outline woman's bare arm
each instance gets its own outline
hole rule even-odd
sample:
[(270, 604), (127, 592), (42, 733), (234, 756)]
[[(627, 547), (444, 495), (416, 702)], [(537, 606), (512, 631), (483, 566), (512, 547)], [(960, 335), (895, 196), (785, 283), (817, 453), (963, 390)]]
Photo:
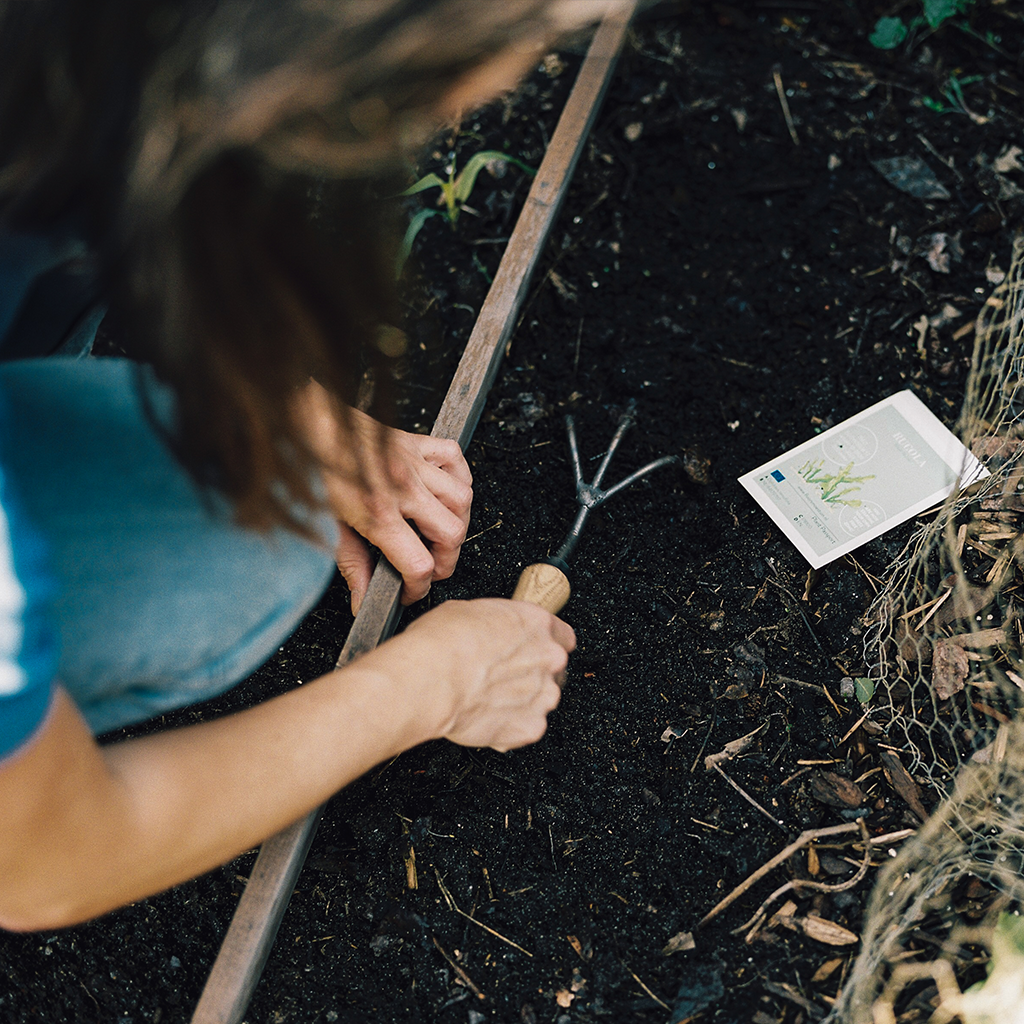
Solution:
[(12, 930), (51, 929), (77, 923), (192, 878), (236, 856), (296, 820), (376, 764), (430, 738), (444, 736), (456, 742), (505, 750), (539, 739), (559, 695), (558, 680), (575, 641), (570, 627), (537, 608), (506, 601), (449, 602), (416, 621), (406, 632), (349, 666), (248, 710), (213, 721), (99, 748), (71, 700), (59, 689), (46, 723), (30, 743), (0, 766), (0, 926)]

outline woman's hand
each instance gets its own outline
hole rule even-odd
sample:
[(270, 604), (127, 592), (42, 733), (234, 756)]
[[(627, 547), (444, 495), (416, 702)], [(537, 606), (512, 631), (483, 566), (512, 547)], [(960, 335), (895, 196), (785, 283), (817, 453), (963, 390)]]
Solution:
[(295, 404), (295, 415), (314, 454), (321, 462), (328, 504), (339, 522), (340, 537), (335, 559), (349, 587), (353, 613), (357, 612), (368, 586), (373, 567), (367, 541), (379, 548), (403, 577), (402, 603), (409, 604), (425, 596), (434, 580), (444, 579), (452, 574), (468, 527), (472, 497), (472, 474), (457, 442), (412, 434), (383, 426), (359, 410), (347, 409), (346, 422), (340, 422), (330, 395), (313, 381), (302, 390)]
[(396, 702), (400, 702), (428, 733), (421, 738), (441, 737), (465, 746), (488, 746), (502, 752), (538, 741), (547, 729), (547, 716), (558, 704), (569, 654), (576, 646), (574, 631), (564, 622), (535, 605), (500, 599), (480, 599), (467, 602), (448, 601), (415, 620), (405, 631), (366, 656), (360, 664), (386, 674), (392, 680), (401, 681)]

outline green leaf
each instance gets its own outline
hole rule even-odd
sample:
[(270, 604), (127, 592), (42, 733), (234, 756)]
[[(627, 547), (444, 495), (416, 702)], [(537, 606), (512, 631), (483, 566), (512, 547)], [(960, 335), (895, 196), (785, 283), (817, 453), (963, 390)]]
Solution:
[(401, 275), (405, 264), (411, 252), (414, 241), (427, 219), (436, 215), (439, 211), (429, 208), (425, 208), (418, 211), (411, 219), (399, 248), (396, 260), (395, 276), (397, 280)]
[(431, 172), (416, 182), (398, 195), (403, 196), (409, 196), (433, 187), (437, 187), (444, 188), (445, 182), (436, 174)]
[(868, 677), (857, 677), (855, 680), (855, 696), (860, 703), (865, 704), (869, 702), (874, 694), (875, 686), (875, 681)]
[(895, 49), (903, 42), (907, 35), (908, 29), (899, 17), (882, 17), (876, 22), (873, 32), (869, 38), (869, 42), (877, 48), (887, 50)]
[(945, 21), (956, 14), (965, 12), (971, 5), (974, 0), (923, 0), (923, 9), (925, 18), (931, 28), (936, 29)]
[(991, 941), (991, 958), (986, 979), (972, 986), (963, 996), (959, 1015), (965, 1024), (1021, 1024), (1024, 1019), (1024, 919), (1012, 914), (1000, 913)]
[(455, 192), (455, 198), (462, 202), (467, 201), (474, 187), (478, 174), (490, 161), (495, 160), (512, 163), (531, 174), (536, 173), (533, 169), (513, 156), (497, 151), (480, 151), (473, 155), (466, 164), (456, 179)]

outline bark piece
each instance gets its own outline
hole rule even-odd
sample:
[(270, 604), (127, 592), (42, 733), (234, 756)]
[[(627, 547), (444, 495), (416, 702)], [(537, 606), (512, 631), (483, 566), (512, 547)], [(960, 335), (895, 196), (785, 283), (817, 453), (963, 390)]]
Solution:
[(862, 790), (850, 780), (833, 772), (821, 771), (812, 775), (809, 781), (810, 791), (815, 800), (830, 806), (842, 809), (859, 807), (864, 802), (865, 796)]
[(892, 751), (880, 750), (880, 757), (884, 773), (891, 787), (910, 808), (922, 823), (927, 819), (928, 813), (920, 799), (920, 790), (918, 786), (902, 764), (899, 758)]
[(942, 639), (937, 642), (933, 655), (932, 672), (932, 683), (935, 693), (941, 700), (945, 700), (962, 691), (969, 671), (969, 662), (965, 651), (962, 646), (950, 640)]

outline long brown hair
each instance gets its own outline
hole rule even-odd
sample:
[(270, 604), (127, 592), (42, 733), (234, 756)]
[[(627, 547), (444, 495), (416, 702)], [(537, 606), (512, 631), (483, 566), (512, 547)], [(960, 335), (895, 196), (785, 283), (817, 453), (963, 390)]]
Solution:
[[(435, 129), (438, 104), (455, 82), (511, 46), (538, 53), (563, 29), (566, 0), (31, 0), (0, 1), (0, 211), (7, 226), (21, 230), (81, 232), (97, 248), (111, 301), (124, 318), (133, 355), (152, 366), (177, 395), (177, 413), (167, 439), (195, 479), (226, 494), (241, 523), (263, 529), (279, 523), (304, 531), (296, 506), (314, 505), (311, 456), (288, 414), (295, 388), (314, 375), (338, 399), (351, 400), (360, 371), (381, 358), (373, 343), (376, 328), (392, 312), (392, 266), (371, 199), (373, 177)], [(341, 181), (331, 245), (310, 224), (306, 194), (311, 175), (329, 175)]]

